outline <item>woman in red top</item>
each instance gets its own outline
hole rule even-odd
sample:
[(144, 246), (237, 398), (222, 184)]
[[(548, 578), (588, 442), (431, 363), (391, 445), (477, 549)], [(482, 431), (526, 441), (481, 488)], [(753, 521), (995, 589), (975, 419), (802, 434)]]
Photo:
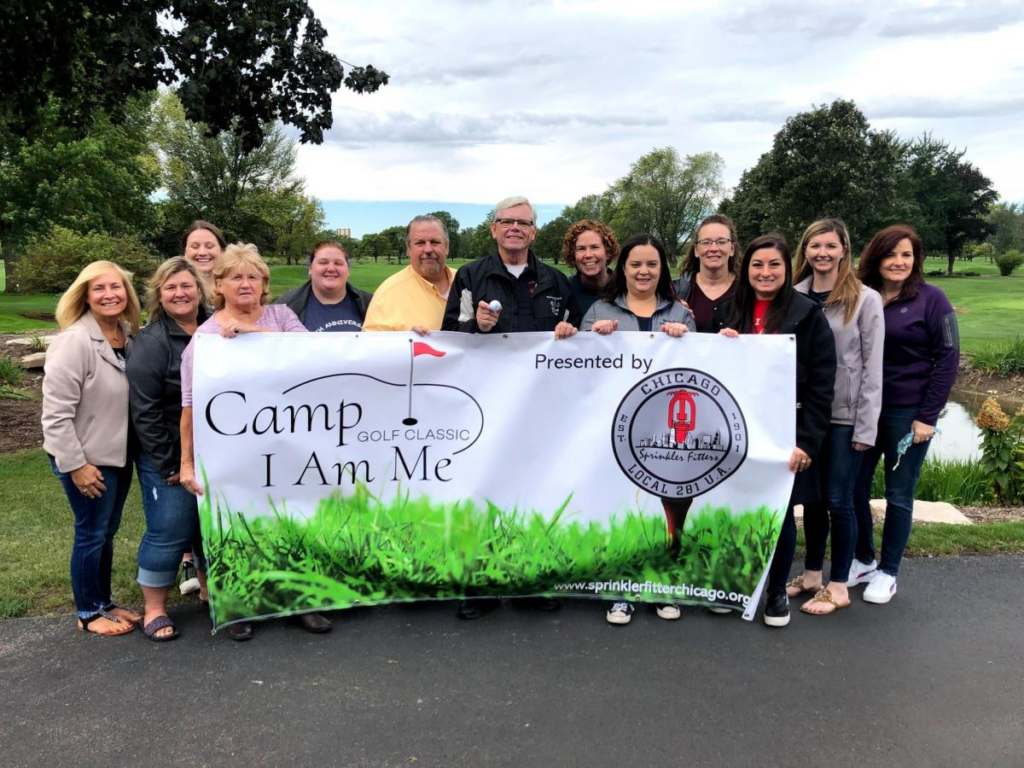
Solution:
[(836, 370), (836, 351), (832, 332), (821, 306), (793, 289), (790, 252), (782, 235), (764, 235), (753, 240), (745, 250), (735, 297), (716, 307), (713, 321), (723, 335), (736, 337), (740, 334), (794, 334), (796, 343), (796, 444), (791, 453), (788, 467), (796, 476), (767, 580), (767, 603), (763, 619), (768, 626), (783, 627), (789, 623), (790, 615), (786, 586), (795, 553), (796, 527), (793, 512), (794, 505), (815, 502), (821, 498), (816, 473), (807, 471), (817, 457), (831, 418)]

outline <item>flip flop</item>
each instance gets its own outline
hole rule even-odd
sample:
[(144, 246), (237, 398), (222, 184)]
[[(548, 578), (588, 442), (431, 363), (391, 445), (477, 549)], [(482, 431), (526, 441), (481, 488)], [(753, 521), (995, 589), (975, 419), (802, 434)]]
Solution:
[[(852, 603), (849, 599), (844, 603), (836, 602), (829, 589), (823, 588), (816, 593), (812, 599), (800, 606), (801, 611), (810, 615), (828, 615), (848, 606)], [(822, 611), (811, 611), (807, 607), (816, 603), (828, 604), (832, 606), (831, 610)]]
[[(166, 642), (176, 639), (180, 634), (173, 621), (166, 615), (162, 615), (157, 617), (144, 626), (143, 633), (148, 639), (154, 642)], [(168, 627), (172, 628), (172, 632), (167, 635), (157, 635), (156, 633)]]
[[(793, 598), (803, 593), (813, 593), (821, 589), (819, 588), (812, 588), (804, 586), (803, 575), (802, 575), (793, 579), (786, 584), (787, 597)], [(797, 591), (791, 594), (790, 593), (790, 589), (796, 589)]]
[(106, 609), (106, 612), (115, 616), (121, 620), (134, 625), (142, 622), (143, 617), (138, 613), (126, 608), (116, 605), (112, 605), (110, 608)]
[[(121, 619), (105, 611), (101, 611), (86, 619), (79, 618), (77, 624), (79, 629), (88, 633), (100, 636), (117, 636), (127, 634), (131, 632), (135, 629), (135, 624)], [(102, 632), (89, 628), (91, 624), (99, 618), (105, 619), (115, 624), (122, 625), (117, 631), (109, 632)]]

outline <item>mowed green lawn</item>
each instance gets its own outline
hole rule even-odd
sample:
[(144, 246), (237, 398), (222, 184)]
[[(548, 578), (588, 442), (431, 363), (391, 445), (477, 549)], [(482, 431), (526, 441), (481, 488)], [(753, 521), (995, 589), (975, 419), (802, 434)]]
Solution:
[[(972, 271), (983, 273), (981, 277), (963, 278), (928, 278), (945, 291), (958, 312), (963, 351), (972, 352), (996, 343), (1012, 341), (1024, 332), (1024, 269), (1020, 270), (1021, 274), (1006, 278), (999, 277), (995, 265), (984, 261), (972, 262), (963, 261), (956, 264), (955, 272)], [(0, 293), (0, 333), (18, 333), (54, 328), (54, 323), (24, 316), (34, 314), (52, 314), (59, 297), (41, 294), (11, 295)], [(353, 285), (372, 292), (389, 276), (406, 265), (379, 263), (352, 264), (350, 279)], [(307, 278), (305, 265), (271, 266), (271, 291), (275, 297), (302, 284)], [(945, 259), (927, 259), (926, 271), (945, 268)], [(452, 262), (455, 267), (464, 262)]]

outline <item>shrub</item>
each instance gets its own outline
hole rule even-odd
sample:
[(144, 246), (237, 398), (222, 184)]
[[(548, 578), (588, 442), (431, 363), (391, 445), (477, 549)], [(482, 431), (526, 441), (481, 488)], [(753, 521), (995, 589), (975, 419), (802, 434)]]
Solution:
[(995, 261), (1001, 276), (1009, 276), (1022, 264), (1024, 264), (1024, 254), (1017, 250), (1009, 250), (995, 256)]
[(998, 373), (1004, 376), (1019, 373), (1024, 373), (1024, 336), (1018, 336), (1014, 341), (988, 346), (972, 354), (972, 363), (976, 368), (991, 373)]
[(20, 386), (23, 382), (24, 378), (24, 372), (17, 361), (6, 355), (0, 353), (0, 385), (12, 387)]
[(99, 260), (107, 260), (115, 263), (133, 274), (133, 281), (142, 301), (146, 280), (160, 262), (133, 237), (120, 237), (98, 232), (83, 235), (62, 227), (55, 227), (44, 237), (33, 241), (27, 249), (24, 257), (16, 266), (22, 292), (63, 293), (87, 264)]
[(975, 420), (982, 433), (982, 455), (981, 466), (991, 484), (997, 501), (1001, 504), (1018, 504), (1024, 501), (1024, 405), (1011, 417), (1004, 412), (995, 399), (989, 397), (983, 404)]

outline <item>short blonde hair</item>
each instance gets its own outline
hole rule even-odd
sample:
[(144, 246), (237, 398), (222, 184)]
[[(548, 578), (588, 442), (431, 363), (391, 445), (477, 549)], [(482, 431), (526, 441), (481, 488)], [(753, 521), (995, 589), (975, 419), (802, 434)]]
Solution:
[(175, 256), (164, 261), (157, 269), (147, 283), (147, 290), (146, 309), (149, 323), (164, 313), (161, 300), (161, 290), (165, 282), (171, 277), (182, 272), (187, 272), (192, 275), (196, 282), (201, 306), (209, 306), (209, 298), (205, 276), (199, 272), (193, 263), (183, 256)]
[(213, 279), (212, 295), (214, 307), (218, 310), (224, 309), (225, 301), (223, 294), (219, 289), (219, 282), (233, 269), (237, 269), (243, 266), (251, 266), (259, 272), (262, 278), (262, 290), (259, 302), (261, 306), (266, 304), (269, 298), (269, 287), (270, 275), (268, 267), (261, 257), (256, 246), (251, 243), (245, 244), (235, 243), (229, 245), (215, 263), (212, 275)]
[(90, 281), (110, 272), (118, 273), (124, 285), (127, 297), (127, 305), (117, 320), (130, 324), (132, 334), (139, 330), (141, 317), (140, 303), (132, 282), (132, 273), (128, 272), (115, 263), (104, 260), (100, 260), (91, 263), (82, 269), (71, 285), (60, 298), (55, 313), (55, 318), (61, 330), (67, 329), (84, 315), (88, 310), (87, 295)]

